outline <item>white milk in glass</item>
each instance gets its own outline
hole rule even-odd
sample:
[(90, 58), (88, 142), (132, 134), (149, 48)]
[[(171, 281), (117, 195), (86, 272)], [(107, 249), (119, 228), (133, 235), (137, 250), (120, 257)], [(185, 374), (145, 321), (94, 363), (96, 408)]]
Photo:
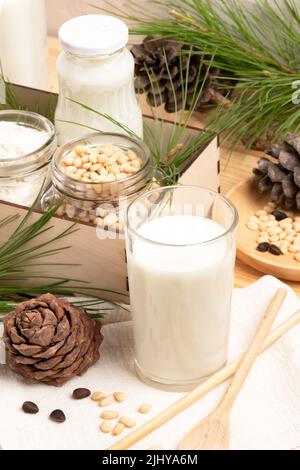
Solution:
[[(177, 215), (158, 218), (144, 224), (137, 231), (143, 238), (135, 238), (131, 250), (127, 250), (132, 313), (134, 318), (134, 330), (136, 361), (139, 372), (157, 382), (184, 384), (195, 382), (222, 367), (227, 358), (227, 351), (231, 297), (233, 282), (233, 267), (235, 252), (234, 242), (229, 245), (225, 237), (215, 240), (227, 231), (218, 222), (202, 217)], [(158, 243), (151, 243), (144, 238)], [(201, 244), (209, 240), (213, 241)]]

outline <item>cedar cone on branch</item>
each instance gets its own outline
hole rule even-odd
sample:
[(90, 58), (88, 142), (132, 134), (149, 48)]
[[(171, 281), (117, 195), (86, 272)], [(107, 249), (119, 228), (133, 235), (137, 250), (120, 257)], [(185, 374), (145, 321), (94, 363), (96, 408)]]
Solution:
[[(147, 100), (151, 106), (159, 106), (164, 103), (165, 110), (171, 113), (182, 108), (184, 98), (185, 82), (187, 77), (187, 86), (186, 107), (187, 109), (193, 105), (193, 100), (199, 95), (195, 109), (199, 109), (206, 104), (214, 104), (218, 103), (227, 104), (231, 102), (225, 97), (232, 88), (234, 83), (232, 80), (220, 78), (222, 72), (219, 68), (211, 67), (201, 63), (202, 57), (195, 48), (192, 51), (191, 48), (173, 40), (159, 39), (155, 39), (151, 36), (147, 36), (144, 40), (142, 44), (133, 46), (131, 50), (135, 59), (135, 72), (136, 76), (135, 87), (137, 92), (142, 93), (146, 92)], [(211, 58), (205, 56), (206, 61)]]
[(4, 321), (4, 338), (8, 366), (31, 382), (43, 382), (47, 384), (58, 386), (62, 385), (74, 376), (82, 374), (99, 359), (99, 347), (103, 338), (96, 322), (89, 317), (83, 309), (71, 305), (66, 299), (57, 298), (49, 293), (36, 298), (20, 303), (13, 312), (7, 315)]
[(267, 152), (274, 160), (263, 157), (259, 159), (257, 168), (252, 169), (255, 176), (254, 180), (258, 190), (262, 193), (270, 191), (272, 201), (276, 202), (280, 206), (285, 209), (291, 209), (295, 208), (300, 210), (300, 137), (293, 134), (289, 134), (286, 140), (279, 144), (274, 144)]

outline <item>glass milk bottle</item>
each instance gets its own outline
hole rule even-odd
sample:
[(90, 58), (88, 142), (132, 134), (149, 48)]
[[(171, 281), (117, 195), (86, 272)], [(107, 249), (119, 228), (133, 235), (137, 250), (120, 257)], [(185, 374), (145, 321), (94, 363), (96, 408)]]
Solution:
[(0, 58), (5, 76), (10, 82), (40, 89), (48, 89), (49, 83), (47, 60), (47, 32), (45, 4), (44, 0), (0, 0)]
[[(106, 132), (122, 132), (120, 127), (101, 116), (71, 101), (76, 101), (101, 113), (110, 116), (134, 132), (138, 137), (142, 137), (143, 131), (142, 114), (137, 101), (134, 88), (134, 60), (132, 55), (126, 47), (128, 40), (128, 29), (125, 23), (114, 17), (103, 15), (86, 15), (74, 18), (64, 24), (59, 31), (59, 38), (63, 49), (57, 61), (57, 68), (59, 84), (59, 97), (55, 117), (59, 145), (72, 139), (81, 137), (87, 134), (88, 129), (99, 130)], [(75, 124), (66, 123), (61, 121), (70, 121)]]
[(235, 254), (235, 231), (238, 217), (235, 208), (227, 199), (212, 191), (191, 186), (175, 186), (151, 191), (132, 202), (127, 211), (127, 254), (131, 310), (133, 317), (133, 323), (135, 346), (135, 364), (138, 375), (147, 383), (175, 390), (189, 389), (223, 366), (227, 359), (227, 352)]

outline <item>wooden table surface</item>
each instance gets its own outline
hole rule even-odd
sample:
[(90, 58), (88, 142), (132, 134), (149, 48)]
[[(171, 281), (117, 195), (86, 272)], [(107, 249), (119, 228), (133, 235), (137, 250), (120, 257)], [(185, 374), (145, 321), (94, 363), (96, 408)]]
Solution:
[[(261, 152), (251, 151), (241, 148), (233, 152), (229, 152), (226, 148), (221, 148), (221, 185), (222, 193), (225, 194), (236, 184), (251, 175), (251, 169), (256, 165), (256, 160), (261, 154)], [(237, 259), (235, 271), (235, 286), (240, 287), (246, 286), (261, 277), (263, 274), (255, 270), (238, 260)], [(57, 92), (58, 88), (56, 74), (55, 62), (60, 49), (58, 43), (57, 39), (50, 37), (48, 41), (50, 84), (51, 91)], [(202, 128), (201, 116), (199, 113), (195, 113), (190, 121), (191, 126)], [(300, 295), (300, 283), (292, 282), (287, 283)], [(160, 114), (170, 120), (174, 116), (163, 112)], [(143, 100), (142, 107), (144, 112), (147, 113), (147, 105)]]

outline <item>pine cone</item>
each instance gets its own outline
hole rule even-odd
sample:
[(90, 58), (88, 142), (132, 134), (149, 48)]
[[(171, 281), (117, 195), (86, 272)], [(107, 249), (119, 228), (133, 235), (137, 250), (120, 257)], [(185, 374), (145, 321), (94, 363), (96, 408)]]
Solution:
[[(137, 92), (142, 93), (146, 92), (147, 100), (151, 106), (159, 106), (164, 103), (165, 110), (171, 113), (182, 108), (185, 89), (185, 84), (182, 83), (182, 78), (188, 77), (188, 85), (186, 101), (186, 108), (190, 107), (197, 96), (200, 93), (196, 107), (198, 109), (205, 104), (224, 103), (230, 101), (225, 97), (233, 86), (234, 82), (228, 79), (220, 79), (221, 70), (214, 67), (209, 68), (204, 64), (201, 65), (202, 56), (195, 53), (190, 53), (190, 48), (175, 41), (163, 39), (155, 39), (148, 35), (144, 40), (142, 44), (133, 46), (131, 50), (135, 59), (135, 70), (136, 78), (135, 87)], [(186, 54), (180, 54), (181, 51), (186, 51)], [(209, 59), (206, 55), (204, 59)]]
[(97, 323), (88, 316), (83, 309), (72, 306), (67, 300), (57, 298), (49, 293), (37, 298), (22, 302), (4, 319), (4, 340), (6, 347), (6, 354), (8, 366), (14, 371), (20, 374), (31, 382), (43, 382), (47, 384), (59, 386), (65, 383), (74, 376), (82, 374), (93, 364), (98, 360), (100, 355), (98, 350), (103, 338)]
[(263, 193), (267, 191), (271, 191), (271, 200), (275, 202), (285, 209), (291, 209), (295, 208), (300, 210), (300, 138), (293, 134), (289, 134), (287, 138), (284, 142), (272, 145), (267, 154), (273, 158), (273, 161), (264, 157), (258, 161), (258, 166), (253, 171), (255, 177), (254, 181), (259, 191)]

